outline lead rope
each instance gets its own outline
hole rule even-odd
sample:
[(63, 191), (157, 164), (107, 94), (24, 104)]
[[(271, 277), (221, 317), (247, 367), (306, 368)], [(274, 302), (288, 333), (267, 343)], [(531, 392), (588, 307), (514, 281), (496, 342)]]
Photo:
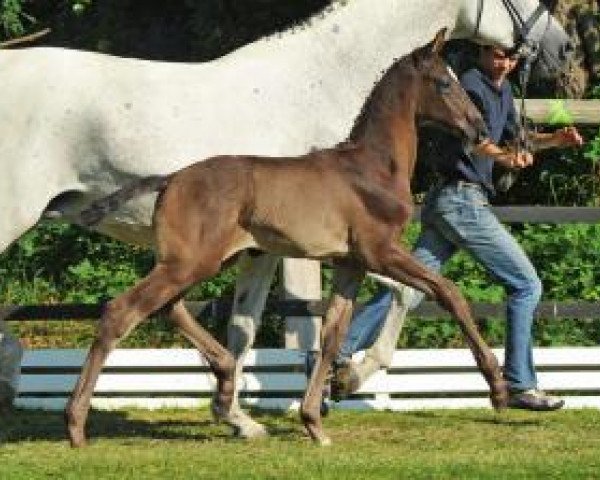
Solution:
[(526, 102), (525, 102), (528, 84), (531, 71), (532, 56), (527, 56), (524, 61), (523, 67), (519, 73), (519, 79), (521, 95), (520, 102), (519, 123), (519, 127), (517, 147), (517, 154), (521, 152), (530, 152), (529, 129), (526, 111)]
[[(517, 138), (516, 145), (516, 155), (518, 156), (523, 152), (530, 152), (529, 125), (526, 112), (526, 100), (527, 87), (531, 71), (531, 66), (534, 56), (526, 56), (522, 68), (519, 73), (520, 103)], [(518, 176), (519, 170), (515, 168), (510, 168), (508, 172), (502, 175), (497, 186), (500, 191), (506, 192), (512, 187)]]

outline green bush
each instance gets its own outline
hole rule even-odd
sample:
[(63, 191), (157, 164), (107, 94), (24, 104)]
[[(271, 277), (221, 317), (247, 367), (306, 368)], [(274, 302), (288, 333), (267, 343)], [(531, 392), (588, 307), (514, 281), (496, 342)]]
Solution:
[[(76, 227), (62, 224), (44, 224), (31, 231), (0, 257), (0, 304), (12, 304), (78, 302), (98, 302), (122, 292), (150, 269), (153, 261), (151, 252), (89, 233)], [(544, 299), (559, 301), (573, 299), (596, 301), (600, 298), (600, 225), (522, 225), (511, 229), (538, 269), (544, 285)], [(448, 261), (443, 273), (456, 282), (469, 300), (483, 302), (501, 302), (505, 296), (502, 287), (486, 274), (483, 268), (463, 252)], [(541, 345), (588, 345), (600, 342), (600, 324), (588, 319), (537, 322), (536, 342)], [(398, 344), (409, 347), (464, 346), (461, 333), (451, 320), (421, 320), (409, 319)], [(232, 295), (236, 271), (231, 269), (191, 290), (186, 298), (197, 300)], [(152, 345), (163, 342), (180, 344), (184, 341), (175, 335), (167, 323), (157, 320), (144, 328), (130, 341), (130, 345)], [(258, 341), (263, 346), (280, 344), (282, 327), (278, 315), (267, 317)], [(495, 345), (503, 344), (504, 319), (489, 319), (481, 325), (487, 339)], [(225, 323), (208, 320), (204, 324), (222, 340), (225, 334)], [(368, 280), (361, 290), (359, 300), (366, 301), (378, 286)], [(414, 242), (419, 230), (418, 225), (412, 225), (406, 236), (408, 243)], [(330, 290), (331, 270), (323, 268), (323, 276), (326, 293)]]

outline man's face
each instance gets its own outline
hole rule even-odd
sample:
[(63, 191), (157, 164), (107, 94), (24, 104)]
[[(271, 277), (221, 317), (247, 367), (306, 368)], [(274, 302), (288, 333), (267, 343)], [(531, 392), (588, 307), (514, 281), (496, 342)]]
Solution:
[(482, 47), (480, 56), (481, 64), (484, 71), (493, 79), (502, 79), (512, 71), (516, 66), (518, 62), (518, 58), (515, 56), (510, 56), (503, 50), (499, 48), (489, 47)]

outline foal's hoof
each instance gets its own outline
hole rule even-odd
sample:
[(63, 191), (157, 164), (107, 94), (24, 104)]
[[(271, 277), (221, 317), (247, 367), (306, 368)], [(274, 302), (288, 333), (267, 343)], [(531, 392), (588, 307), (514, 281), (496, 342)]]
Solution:
[(257, 422), (251, 421), (252, 422), (244, 423), (240, 422), (235, 425), (230, 424), (234, 430), (234, 435), (238, 438), (249, 440), (266, 438), (269, 435), (265, 427)]
[(331, 441), (324, 431), (322, 425), (321, 419), (317, 412), (319, 411), (309, 410), (301, 406), (300, 412), (300, 416), (306, 432), (314, 442), (321, 446), (327, 446), (331, 445)]
[(265, 427), (261, 424), (253, 420), (241, 410), (234, 410), (232, 409), (226, 412), (214, 401), (211, 406), (211, 410), (214, 420), (218, 423), (223, 422), (232, 427), (234, 436), (238, 438), (247, 439), (257, 439), (267, 437), (268, 433)]
[(84, 433), (82, 429), (71, 427), (67, 427), (70, 446), (73, 448), (81, 448), (87, 446), (87, 440)]
[(360, 376), (356, 370), (356, 365), (351, 361), (342, 366), (334, 368), (333, 375), (331, 381), (331, 395), (334, 400), (343, 398), (355, 392), (360, 388), (361, 382)]
[(503, 380), (493, 383), (490, 395), (490, 399), (493, 407), (497, 410), (502, 410), (508, 408), (509, 396), (509, 392), (508, 383)]
[(326, 435), (322, 429), (306, 424), (304, 425), (305, 431), (312, 440), (316, 444), (322, 447), (327, 447), (333, 444), (332, 443), (331, 439)]
[(87, 445), (87, 441), (84, 428), (85, 426), (85, 420), (82, 421), (81, 417), (74, 414), (74, 410), (69, 406), (63, 412), (66, 431), (71, 447), (76, 448), (80, 448)]
[(319, 446), (323, 447), (327, 447), (332, 445), (332, 442), (330, 438), (321, 431), (317, 432), (314, 431), (309, 428), (307, 428), (307, 432), (308, 431), (310, 436), (315, 443)]

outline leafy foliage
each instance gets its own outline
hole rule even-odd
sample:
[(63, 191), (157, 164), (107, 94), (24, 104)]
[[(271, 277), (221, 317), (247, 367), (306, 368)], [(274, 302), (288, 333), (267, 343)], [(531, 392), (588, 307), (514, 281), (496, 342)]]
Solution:
[(144, 0), (35, 0), (3, 0), (4, 4), (0, 9), (0, 18), (6, 17), (11, 28), (4, 35), (17, 36), (35, 30), (34, 24), (52, 27), (52, 34), (43, 40), (44, 43), (106, 52), (119, 55), (155, 59), (186, 61), (199, 61), (214, 58), (267, 34), (275, 33), (292, 24), (300, 22), (327, 5), (329, 0), (305, 0), (301, 2), (289, 0), (246, 0), (242, 2), (227, 0), (174, 0), (167, 2), (148, 2)]
[[(104, 238), (64, 224), (47, 224), (34, 229), (0, 257), (0, 304), (20, 303), (98, 302), (122, 292), (150, 269), (153, 261), (151, 252)], [(575, 224), (558, 226), (540, 225), (525, 225), (511, 228), (538, 269), (544, 285), (544, 298), (555, 300), (581, 299), (597, 302), (600, 298), (600, 225)], [(458, 253), (445, 267), (444, 274), (455, 281), (470, 301), (499, 302), (506, 298), (503, 289), (481, 266), (466, 254)], [(600, 322), (588, 319), (537, 322), (536, 342), (541, 345), (587, 345), (600, 343)], [(464, 346), (462, 335), (452, 320), (421, 320), (409, 319), (403, 331), (399, 345), (419, 348)], [(19, 333), (30, 338), (30, 343), (40, 346), (46, 342), (59, 346), (61, 339), (70, 345), (87, 344), (93, 331), (90, 327), (56, 327), (56, 338), (45, 341), (44, 336), (53, 337), (53, 327), (41, 323), (29, 329), (28, 324), (19, 326)], [(160, 320), (154, 320), (140, 329), (125, 345), (133, 346), (169, 344), (182, 345), (185, 341), (173, 332), (171, 326)], [(236, 271), (231, 269), (189, 291), (188, 299), (203, 299), (232, 295)], [(260, 346), (275, 346), (282, 343), (282, 321), (277, 315), (265, 318), (258, 341)], [(487, 319), (480, 325), (488, 340), (497, 345), (503, 344), (505, 321), (501, 319)], [(225, 339), (225, 324), (210, 319), (204, 324), (221, 339)], [(377, 287), (373, 282), (365, 282), (358, 300), (366, 301)], [(418, 234), (418, 225), (412, 225), (407, 234), (407, 242), (412, 243)], [(329, 291), (331, 271), (323, 269), (325, 291)]]

